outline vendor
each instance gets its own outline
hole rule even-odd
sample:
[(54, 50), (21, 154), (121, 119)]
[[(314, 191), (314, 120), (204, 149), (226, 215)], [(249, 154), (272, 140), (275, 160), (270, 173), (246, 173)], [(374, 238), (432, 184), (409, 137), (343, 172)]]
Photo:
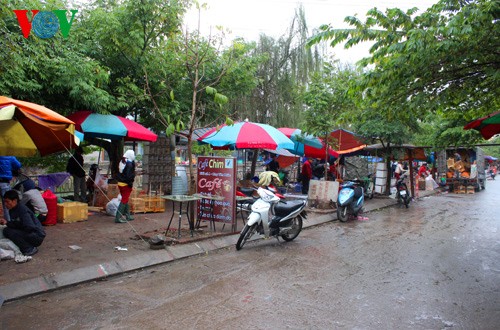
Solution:
[(427, 163), (424, 162), (421, 166), (418, 171), (418, 176), (422, 178), (426, 178), (430, 173), (428, 167), (427, 168)]
[(15, 190), (10, 190), (5, 193), (4, 198), (5, 204), (10, 213), (10, 222), (0, 218), (0, 224), (7, 226), (3, 229), (3, 235), (17, 245), (24, 255), (29, 256), (36, 254), (46, 235), (42, 225), (39, 220), (36, 219), (32, 211), (29, 210), (26, 206), (21, 204), (19, 198), (19, 193)]
[(21, 201), (21, 204), (26, 205), (35, 215), (38, 220), (42, 223), (46, 220), (48, 209), (45, 201), (40, 191), (36, 188), (33, 180), (28, 178), (28, 179), (22, 182), (23, 190)]
[(278, 173), (279, 171), (279, 164), (277, 160), (276, 159), (276, 155), (271, 153), (269, 162), (268, 162), (266, 167), (266, 171), (272, 171)]

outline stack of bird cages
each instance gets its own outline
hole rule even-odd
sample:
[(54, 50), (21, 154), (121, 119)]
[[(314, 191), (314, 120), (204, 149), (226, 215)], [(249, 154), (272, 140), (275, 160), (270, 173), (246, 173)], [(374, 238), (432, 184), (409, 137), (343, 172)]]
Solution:
[(144, 144), (143, 165), (143, 170), (144, 172), (142, 185), (143, 189), (147, 189), (147, 193), (151, 194), (153, 190), (158, 195), (168, 194), (172, 193), (170, 189), (172, 180), (172, 175), (174, 168), (174, 161), (171, 154), (172, 148), (170, 139), (163, 137), (159, 137), (157, 141)]

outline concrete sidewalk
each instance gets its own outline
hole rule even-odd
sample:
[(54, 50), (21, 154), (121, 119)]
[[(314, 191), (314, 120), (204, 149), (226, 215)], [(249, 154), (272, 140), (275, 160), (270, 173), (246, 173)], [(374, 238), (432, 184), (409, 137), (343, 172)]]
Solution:
[[(207, 253), (216, 250), (235, 246), (239, 233), (221, 232), (219, 228), (215, 234), (207, 228), (191, 240), (188, 230), (181, 230), (183, 237), (178, 243), (159, 250), (151, 250), (144, 237), (164, 232), (166, 225), (172, 214), (166, 212), (157, 214), (138, 214), (133, 222), (126, 224), (115, 224), (112, 217), (100, 214), (90, 216), (88, 221), (46, 227), (47, 237), (40, 250), (28, 263), (18, 264), (10, 260), (1, 262), (0, 283), (0, 301), (9, 301), (74, 285), (146, 268), (184, 258)], [(336, 210), (309, 210), (308, 219), (304, 223), (305, 228), (336, 220)], [(385, 197), (377, 197), (365, 201), (365, 213), (397, 204), (393, 198)], [(420, 191), (417, 199), (431, 195), (439, 191)], [(242, 229), (242, 220), (238, 219), (238, 230)], [(124, 246), (126, 250), (115, 249)], [(173, 223), (177, 226), (175, 217)]]

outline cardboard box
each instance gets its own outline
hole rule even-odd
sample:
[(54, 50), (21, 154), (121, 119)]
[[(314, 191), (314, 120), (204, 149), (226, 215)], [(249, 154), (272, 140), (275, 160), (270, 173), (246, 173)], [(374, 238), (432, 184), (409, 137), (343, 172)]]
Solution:
[(387, 178), (387, 171), (383, 170), (377, 170), (376, 173), (376, 178)]
[(59, 223), (69, 223), (81, 221), (86, 221), (88, 218), (88, 206), (86, 203), (74, 202), (67, 202), (63, 203), (57, 203), (57, 218)]
[(107, 192), (106, 194), (109, 199), (110, 200), (117, 197), (118, 196), (120, 192), (119, 191), (118, 184), (108, 184)]
[(375, 181), (375, 184), (378, 185), (382, 186), (386, 185), (387, 181), (387, 178), (381, 178), (377, 177)]
[(375, 193), (377, 193), (381, 194), (385, 193), (386, 187), (385, 185), (375, 185)]

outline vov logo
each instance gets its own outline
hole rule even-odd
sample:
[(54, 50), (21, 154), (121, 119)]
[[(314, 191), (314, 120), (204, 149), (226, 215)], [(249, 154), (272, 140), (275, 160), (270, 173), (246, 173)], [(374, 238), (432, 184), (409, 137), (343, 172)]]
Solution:
[(31, 10), (32, 16), (31, 22), (28, 17), (28, 10), (13, 10), (16, 15), (23, 34), (24, 38), (28, 38), (32, 29), (33, 33), (40, 38), (45, 39), (53, 37), (59, 29), (64, 38), (67, 38), (76, 13), (79, 11), (77, 10), (70, 10), (71, 14), (69, 22), (66, 15), (67, 10), (59, 10), (47, 11)]

